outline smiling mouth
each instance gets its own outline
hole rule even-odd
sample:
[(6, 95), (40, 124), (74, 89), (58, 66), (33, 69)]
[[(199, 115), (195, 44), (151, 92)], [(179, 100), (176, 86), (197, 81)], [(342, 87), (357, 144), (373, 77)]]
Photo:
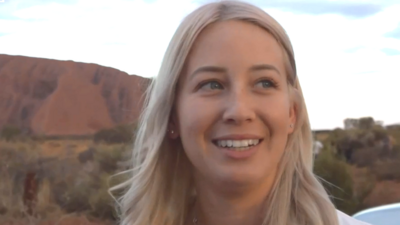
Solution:
[(216, 140), (212, 141), (214, 145), (215, 145), (219, 148), (223, 148), (227, 150), (238, 151), (244, 151), (249, 149), (260, 144), (263, 140), (264, 139), (245, 139), (241, 140)]

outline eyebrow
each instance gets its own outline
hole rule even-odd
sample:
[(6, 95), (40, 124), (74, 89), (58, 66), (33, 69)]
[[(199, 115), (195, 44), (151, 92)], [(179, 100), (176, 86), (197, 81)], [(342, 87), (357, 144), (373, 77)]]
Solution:
[(267, 70), (272, 70), (276, 71), (280, 76), (280, 73), (278, 69), (274, 66), (269, 64), (259, 64), (252, 66), (250, 69), (250, 71), (254, 71)]
[(214, 66), (204, 66), (200, 67), (193, 72), (190, 76), (192, 78), (196, 75), (203, 72), (207, 72), (222, 73), (226, 73), (227, 71), (227, 69), (222, 67)]
[[(192, 78), (196, 75), (203, 72), (225, 73), (227, 72), (227, 69), (223, 67), (213, 66), (202, 66), (195, 70), (190, 76)], [(267, 70), (271, 70), (275, 71), (279, 74), (280, 74), (279, 70), (274, 66), (269, 64), (256, 64), (258, 65), (254, 65), (248, 70), (254, 72), (254, 71)]]

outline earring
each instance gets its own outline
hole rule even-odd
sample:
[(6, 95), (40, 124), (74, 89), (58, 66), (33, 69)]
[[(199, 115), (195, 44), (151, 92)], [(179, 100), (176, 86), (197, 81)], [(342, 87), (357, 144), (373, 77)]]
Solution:
[(174, 134), (174, 131), (173, 130), (169, 131), (172, 133), (170, 134)]

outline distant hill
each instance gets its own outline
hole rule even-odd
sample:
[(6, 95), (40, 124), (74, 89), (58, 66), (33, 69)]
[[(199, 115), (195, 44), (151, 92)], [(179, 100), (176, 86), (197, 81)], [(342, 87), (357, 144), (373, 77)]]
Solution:
[(137, 119), (143, 104), (143, 94), (150, 80), (136, 75), (129, 75), (116, 69), (93, 64), (18, 56), (0, 55), (0, 129), (6, 125), (18, 126), (21, 130), (34, 134), (51, 135), (90, 135), (101, 129), (112, 127), (117, 124), (133, 122)]

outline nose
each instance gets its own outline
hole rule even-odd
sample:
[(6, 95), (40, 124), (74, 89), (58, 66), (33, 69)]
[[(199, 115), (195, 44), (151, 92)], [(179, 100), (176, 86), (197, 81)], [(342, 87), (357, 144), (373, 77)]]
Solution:
[(223, 114), (223, 121), (227, 123), (236, 124), (240, 124), (253, 121), (256, 117), (256, 114), (254, 110), (252, 99), (249, 92), (244, 88), (239, 89), (229, 93), (228, 98), (225, 104), (225, 110)]

